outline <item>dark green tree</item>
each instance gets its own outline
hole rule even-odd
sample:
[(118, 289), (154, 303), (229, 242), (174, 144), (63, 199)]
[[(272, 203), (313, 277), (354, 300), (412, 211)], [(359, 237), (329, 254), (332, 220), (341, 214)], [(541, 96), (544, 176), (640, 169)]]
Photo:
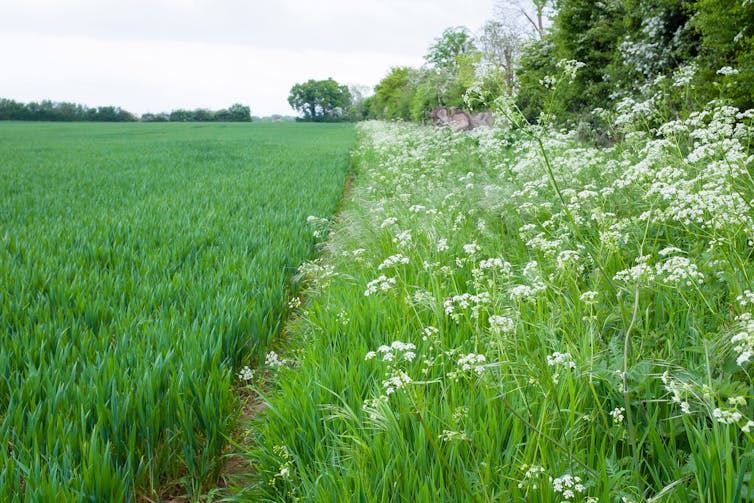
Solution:
[(288, 101), (291, 107), (303, 115), (302, 120), (307, 121), (323, 122), (343, 120), (351, 103), (351, 96), (347, 86), (338, 84), (335, 80), (330, 78), (318, 81), (311, 79), (306, 82), (295, 84), (291, 89)]
[(251, 115), (250, 108), (247, 106), (239, 103), (235, 103), (228, 108), (229, 117), (228, 120), (235, 122), (251, 122)]

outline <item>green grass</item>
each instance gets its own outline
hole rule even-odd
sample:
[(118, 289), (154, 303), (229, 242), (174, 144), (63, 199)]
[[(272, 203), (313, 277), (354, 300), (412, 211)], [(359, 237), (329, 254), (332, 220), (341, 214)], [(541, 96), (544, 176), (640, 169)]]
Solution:
[(212, 483), (237, 410), (234, 372), (263, 355), (284, 319), (292, 274), (315, 249), (306, 216), (331, 217), (340, 202), (355, 134), (351, 125), (262, 124), (56, 124), (0, 123), (0, 440), (0, 498), (4, 501), (134, 501), (140, 492), (154, 498), (161, 485), (178, 481), (194, 496)]
[[(734, 112), (719, 107), (706, 116), (668, 126), (666, 137), (641, 136), (604, 150), (582, 145), (570, 135), (535, 128), (460, 133), (394, 124), (361, 125), (353, 191), (312, 278), (329, 266), (329, 283), (310, 282), (307, 300), (291, 329), (294, 365), (280, 370), (276, 389), (267, 393), (268, 413), (253, 424), (255, 446), (247, 455), (260, 480), (239, 493), (239, 501), (530, 501), (558, 503), (562, 501), (748, 501), (753, 499), (752, 463), (754, 399), (750, 357), (739, 346), (754, 345), (754, 211), (750, 126), (723, 127), (734, 122)], [(737, 333), (744, 342), (730, 341)]]

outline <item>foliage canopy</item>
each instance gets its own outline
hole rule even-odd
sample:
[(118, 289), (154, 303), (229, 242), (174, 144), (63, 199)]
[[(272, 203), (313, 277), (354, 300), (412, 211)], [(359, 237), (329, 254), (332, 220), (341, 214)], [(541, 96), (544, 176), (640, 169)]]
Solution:
[(303, 121), (324, 122), (344, 120), (346, 113), (351, 102), (351, 94), (347, 86), (338, 84), (335, 80), (329, 78), (325, 80), (318, 80), (311, 79), (303, 83), (298, 83), (293, 86), (290, 91), (288, 102), (293, 109), (303, 114)]

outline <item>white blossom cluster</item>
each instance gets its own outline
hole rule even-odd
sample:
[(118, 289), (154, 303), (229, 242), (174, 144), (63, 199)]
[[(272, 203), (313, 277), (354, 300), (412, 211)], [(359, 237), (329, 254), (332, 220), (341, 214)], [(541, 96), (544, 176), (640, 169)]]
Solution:
[(445, 313), (455, 321), (459, 322), (464, 311), (471, 308), (471, 315), (473, 319), (477, 319), (480, 315), (480, 311), (482, 307), (489, 305), (490, 301), (490, 294), (487, 292), (480, 292), (476, 294), (465, 293), (446, 298), (444, 302)]
[(509, 262), (505, 261), (500, 258), (495, 257), (495, 258), (484, 259), (479, 262), (479, 269), (484, 270), (491, 270), (501, 274), (506, 275), (510, 274), (512, 266)]
[(243, 381), (249, 381), (253, 379), (255, 375), (255, 372), (248, 366), (244, 366), (240, 371), (238, 375), (239, 379)]
[(398, 232), (395, 236), (392, 241), (400, 248), (406, 248), (410, 246), (413, 242), (413, 238), (412, 234), (410, 230), (405, 230)]
[(521, 466), (521, 470), (524, 471), (523, 478), (519, 480), (517, 485), (519, 489), (529, 488), (533, 490), (537, 490), (539, 485), (539, 481), (543, 476), (545, 472), (544, 467), (537, 465), (531, 465), (525, 464)]
[(266, 354), (265, 360), (265, 364), (268, 368), (273, 369), (277, 369), (292, 364), (291, 360), (283, 358), (281, 358), (275, 351), (271, 351)]
[(481, 377), (487, 369), (487, 359), (484, 354), (468, 353), (457, 360), (457, 367), (452, 371), (447, 373), (447, 377), (457, 381), (461, 377), (466, 376), (473, 373)]
[(557, 367), (561, 366), (565, 368), (573, 369), (577, 366), (570, 353), (553, 352), (552, 354), (547, 356), (547, 360), (548, 366), (552, 366)]
[(537, 282), (533, 285), (521, 284), (512, 286), (508, 291), (509, 298), (515, 302), (521, 301), (534, 302), (540, 293), (544, 292), (547, 288), (545, 284), (541, 282)]
[(670, 373), (666, 371), (662, 374), (661, 379), (665, 388), (671, 395), (671, 401), (679, 405), (683, 414), (690, 414), (691, 412), (689, 397), (693, 395), (693, 388), (689, 384), (673, 378)]
[(396, 254), (387, 258), (378, 266), (378, 270), (389, 268), (399, 264), (409, 264), (410, 261), (408, 257), (401, 254)]
[(391, 290), (396, 283), (396, 279), (392, 277), (388, 277), (384, 275), (381, 275), (377, 278), (369, 282), (364, 292), (364, 296), (370, 296), (379, 292), (383, 292)]
[(624, 419), (625, 409), (624, 407), (617, 407), (610, 412), (610, 416), (612, 417), (614, 424), (620, 424), (622, 423)]
[(369, 351), (365, 356), (365, 360), (367, 361), (379, 358), (379, 360), (387, 364), (386, 378), (382, 382), (382, 386), (386, 397), (413, 382), (413, 381), (405, 369), (401, 368), (397, 363), (411, 363), (416, 357), (416, 347), (413, 343), (397, 340), (388, 345), (382, 345), (378, 347), (376, 351)]
[(371, 351), (366, 354), (365, 360), (371, 360), (381, 353), (383, 361), (395, 361), (398, 359), (402, 359), (408, 361), (413, 361), (416, 355), (414, 351), (416, 350), (416, 346), (411, 343), (405, 343), (401, 341), (394, 341), (389, 345), (382, 345), (375, 351)]
[(398, 369), (392, 376), (382, 382), (386, 395), (389, 395), (393, 393), (398, 389), (403, 388), (406, 384), (410, 384), (413, 380), (406, 373)]
[(508, 334), (513, 332), (515, 328), (515, 321), (511, 318), (506, 316), (498, 315), (491, 315), (488, 320), (490, 326), (490, 330), (495, 333), (500, 334)]
[(562, 494), (562, 496), (565, 501), (571, 501), (578, 495), (583, 493), (586, 489), (580, 477), (569, 474), (565, 474), (554, 479), (550, 477), (550, 481), (554, 492)]
[(754, 293), (750, 290), (744, 290), (744, 292), (736, 297), (736, 300), (741, 307), (745, 307), (748, 305), (754, 305)]
[(736, 317), (738, 324), (738, 331), (730, 340), (734, 350), (738, 355), (736, 361), (739, 366), (743, 366), (749, 362), (754, 356), (754, 317), (749, 313), (745, 313)]

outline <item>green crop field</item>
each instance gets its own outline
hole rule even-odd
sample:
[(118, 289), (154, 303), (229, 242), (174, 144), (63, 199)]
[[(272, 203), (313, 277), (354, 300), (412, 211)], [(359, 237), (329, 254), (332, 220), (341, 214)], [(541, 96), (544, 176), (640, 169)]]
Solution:
[(313, 239), (307, 216), (330, 217), (341, 200), (354, 138), (352, 125), (272, 124), (58, 124), (0, 123), (0, 438), (0, 501), (118, 501), (152, 495), (164, 481), (181, 481), (195, 495), (211, 482), (239, 408), (233, 386), (239, 367), (253, 363), (265, 353), (288, 308), (286, 302), (297, 267), (313, 253)]

